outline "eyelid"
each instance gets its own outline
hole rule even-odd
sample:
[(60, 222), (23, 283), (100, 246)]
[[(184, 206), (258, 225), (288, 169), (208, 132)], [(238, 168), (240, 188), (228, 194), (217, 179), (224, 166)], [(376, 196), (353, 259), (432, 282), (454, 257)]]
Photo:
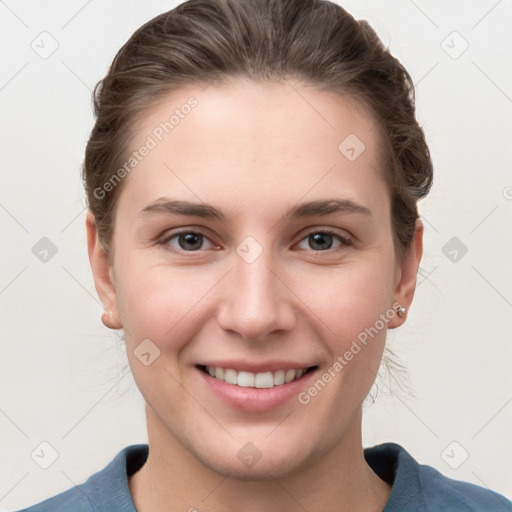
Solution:
[[(300, 235), (300, 237), (298, 241), (295, 245), (299, 244), (301, 242), (310, 235), (319, 233), (326, 234), (330, 235), (336, 238), (340, 241), (342, 246), (352, 246), (355, 241), (351, 235), (343, 235), (341, 234), (333, 228), (323, 227), (315, 227), (313, 228), (309, 228), (305, 233)], [(322, 253), (327, 253), (335, 250), (338, 248), (333, 248), (322, 251), (306, 250), (312, 252), (321, 254)]]
[[(160, 245), (167, 245), (169, 241), (173, 238), (182, 234), (200, 234), (203, 236), (215, 246), (219, 245), (214, 241), (210, 235), (205, 232), (205, 230), (199, 227), (190, 226), (186, 228), (177, 228), (169, 231), (162, 237), (156, 242)], [(181, 254), (185, 253), (190, 254), (201, 252), (201, 250), (195, 251), (186, 251), (174, 248), (168, 249)]]
[[(325, 253), (331, 253), (341, 246), (352, 246), (355, 242), (353, 238), (350, 234), (346, 235), (341, 234), (333, 228), (316, 226), (314, 227), (307, 228), (301, 232), (300, 237), (294, 245), (294, 247), (311, 235), (319, 233), (331, 235), (336, 238), (341, 242), (340, 246), (320, 251), (316, 251), (312, 249), (300, 249), (303, 251), (316, 253), (320, 254)], [(202, 228), (198, 226), (188, 226), (190, 227), (178, 228), (168, 231), (163, 237), (159, 239), (158, 244), (163, 246), (168, 244), (171, 239), (182, 234), (199, 234), (203, 236), (211, 243), (216, 246), (214, 250), (218, 249), (219, 244), (213, 240), (211, 236)], [(191, 254), (203, 252), (205, 250), (187, 251), (168, 246), (170, 251), (180, 254)]]

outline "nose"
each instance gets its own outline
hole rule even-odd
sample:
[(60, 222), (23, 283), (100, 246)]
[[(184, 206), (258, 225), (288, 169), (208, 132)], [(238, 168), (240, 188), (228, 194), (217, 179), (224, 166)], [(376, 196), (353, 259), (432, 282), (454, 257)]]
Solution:
[(280, 267), (276, 265), (268, 251), (264, 251), (255, 261), (247, 262), (237, 254), (234, 255), (234, 267), (228, 275), (224, 283), (222, 298), (217, 317), (219, 325), (227, 332), (234, 332), (248, 341), (263, 341), (270, 338), (272, 334), (288, 331), (294, 327), (296, 320), (293, 307), (294, 293), (286, 284), (284, 278), (285, 271), (279, 271)]

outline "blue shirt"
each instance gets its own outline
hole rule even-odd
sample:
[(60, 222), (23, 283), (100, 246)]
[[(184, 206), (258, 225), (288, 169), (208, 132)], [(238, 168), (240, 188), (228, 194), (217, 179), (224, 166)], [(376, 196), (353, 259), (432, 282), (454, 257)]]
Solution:
[[(400, 445), (393, 443), (384, 443), (364, 450), (364, 455), (367, 462), (378, 476), (392, 485), (392, 491), (383, 512), (497, 512), (512, 511), (512, 503), (504, 497), (492, 491), (476, 485), (447, 478), (430, 466), (420, 464)], [(148, 444), (138, 444), (129, 446), (120, 451), (104, 469), (94, 474), (85, 482), (33, 506), (17, 512), (137, 512), (128, 485), (128, 477), (143, 467), (148, 455)]]

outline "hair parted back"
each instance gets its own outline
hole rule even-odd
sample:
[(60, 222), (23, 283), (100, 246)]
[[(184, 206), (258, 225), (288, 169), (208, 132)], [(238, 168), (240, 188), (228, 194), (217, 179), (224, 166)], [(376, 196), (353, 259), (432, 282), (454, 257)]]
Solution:
[(188, 0), (175, 8), (152, 19), (139, 28), (117, 53), (105, 77), (96, 85), (93, 96), (96, 121), (87, 144), (82, 172), (89, 207), (95, 216), (99, 239), (110, 254), (115, 217), (115, 206), (125, 180), (101, 197), (94, 193), (125, 163), (138, 119), (161, 99), (172, 92), (194, 84), (221, 84), (231, 78), (278, 82), (292, 77), (317, 88), (353, 98), (369, 109), (379, 126), (384, 144), (382, 170), (391, 192), (393, 237), (397, 254), (401, 259), (411, 244), (418, 216), (417, 201), (427, 195), (432, 185), (433, 167), (424, 134), (415, 117), (414, 86), (411, 77), (399, 61), (392, 56), (366, 21), (357, 21), (340, 6), (326, 0)]

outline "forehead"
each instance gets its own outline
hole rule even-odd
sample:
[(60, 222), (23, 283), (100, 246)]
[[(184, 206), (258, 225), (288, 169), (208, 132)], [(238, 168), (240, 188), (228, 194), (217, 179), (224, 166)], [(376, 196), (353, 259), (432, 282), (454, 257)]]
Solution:
[(130, 150), (137, 152), (145, 146), (150, 148), (129, 173), (125, 191), (121, 194), (129, 204), (139, 205), (169, 193), (197, 200), (206, 194), (210, 198), (225, 199), (225, 192), (232, 192), (231, 202), (242, 201), (244, 205), (257, 208), (280, 197), (288, 203), (296, 201), (307, 194), (309, 200), (329, 192), (363, 202), (378, 194), (384, 195), (384, 183), (379, 172), (380, 144), (378, 129), (371, 115), (359, 104), (342, 96), (291, 81), (278, 83), (233, 83), (222, 86), (192, 86), (173, 93), (162, 100), (139, 120)]

